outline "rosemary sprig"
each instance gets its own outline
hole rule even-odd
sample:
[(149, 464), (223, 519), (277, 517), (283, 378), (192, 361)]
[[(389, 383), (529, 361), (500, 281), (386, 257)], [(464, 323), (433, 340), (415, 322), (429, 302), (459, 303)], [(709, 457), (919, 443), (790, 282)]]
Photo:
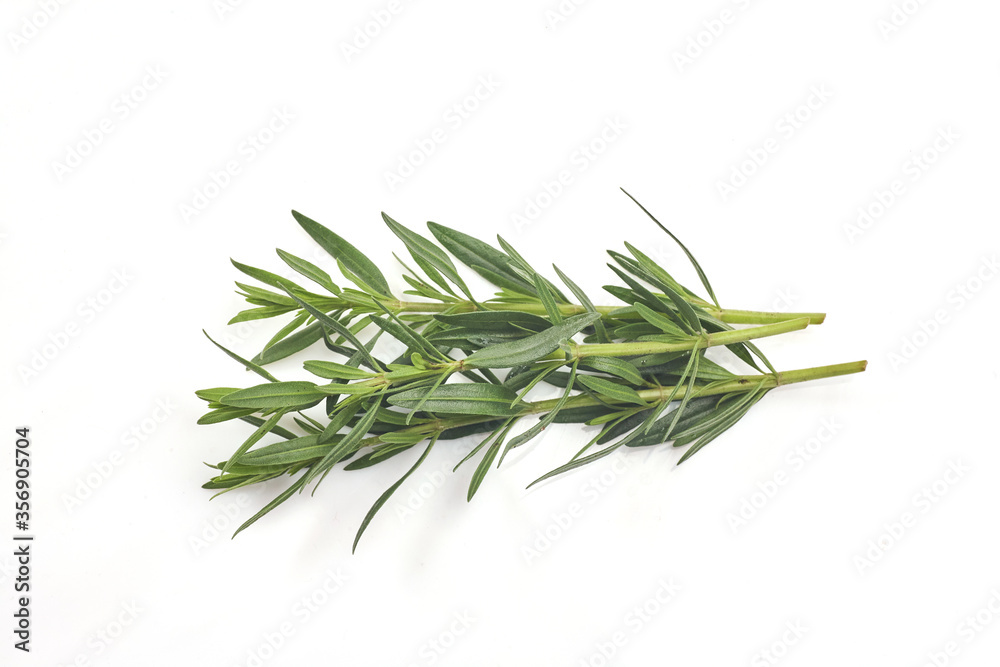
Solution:
[[(331, 471), (367, 468), (429, 440), (409, 472), (379, 497), (360, 525), (353, 547), (389, 496), (424, 462), (435, 443), (477, 433), (488, 434), (460, 464), (482, 453), (467, 492), (470, 501), (493, 465), (553, 423), (578, 423), (602, 428), (569, 462), (539, 478), (535, 483), (603, 458), (622, 447), (642, 447), (668, 442), (687, 448), (681, 463), (733, 425), (768, 392), (778, 386), (863, 371), (866, 361), (778, 372), (752, 341), (795, 331), (823, 321), (822, 313), (772, 313), (721, 308), (704, 271), (689, 250), (644, 209), (648, 216), (680, 245), (697, 272), (710, 302), (676, 281), (668, 272), (628, 242), (628, 255), (610, 250), (611, 268), (624, 284), (604, 287), (620, 304), (598, 307), (567, 275), (553, 268), (575, 303), (500, 236), (500, 249), (434, 222), (427, 225), (438, 244), (383, 214), (383, 220), (403, 243), (422, 275), (403, 264), (412, 302), (395, 298), (377, 265), (339, 235), (296, 211), (292, 216), (335, 260), (352, 287), (339, 287), (323, 269), (282, 249), (277, 254), (289, 267), (315, 285), (309, 289), (279, 275), (234, 261), (234, 267), (264, 286), (236, 283), (252, 308), (236, 315), (231, 322), (291, 315), (290, 319), (251, 361), (218, 346), (267, 382), (240, 389), (224, 387), (196, 392), (210, 408), (199, 424), (241, 419), (256, 428), (227, 460), (210, 465), (217, 473), (203, 486), (223, 492), (285, 475), (298, 476), (288, 488), (236, 531), (240, 532), (313, 481), (313, 492)], [(329, 355), (304, 361), (303, 369), (319, 380), (281, 381), (262, 367), (311, 348), (322, 341)], [(452, 256), (499, 288), (493, 298), (476, 299), (459, 273)], [(710, 347), (724, 350), (758, 373), (738, 376), (705, 355)], [(394, 338), (407, 349), (397, 360), (378, 359), (373, 346), (382, 334)], [(531, 402), (529, 395), (543, 382), (563, 389), (557, 399)], [(538, 422), (507, 440), (519, 421), (537, 416)], [(731, 324), (757, 325), (736, 330)], [(278, 440), (260, 445), (271, 434)]]

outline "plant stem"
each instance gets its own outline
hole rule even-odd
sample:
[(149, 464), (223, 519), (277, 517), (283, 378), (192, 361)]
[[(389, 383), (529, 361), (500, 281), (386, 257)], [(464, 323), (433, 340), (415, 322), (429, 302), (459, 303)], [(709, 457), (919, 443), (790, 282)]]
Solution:
[[(863, 372), (866, 368), (867, 361), (852, 362), (779, 372), (775, 374), (749, 375), (736, 376), (731, 380), (719, 382), (696, 388), (691, 397), (707, 396), (751, 391), (763, 384), (764, 388), (769, 389), (785, 385)], [(452, 428), (497, 420), (495, 416), (471, 415), (421, 424), (395, 433), (410, 432), (431, 435)], [(680, 400), (687, 394), (688, 385), (676, 388), (668, 386), (638, 391), (639, 396), (648, 401), (662, 401), (674, 393), (673, 400)], [(543, 414), (555, 408), (559, 398), (525, 404), (519, 416)], [(563, 409), (595, 406), (604, 404), (588, 395), (577, 395), (568, 399)], [(380, 444), (381, 440), (378, 435), (359, 442), (359, 448)], [(604, 402), (616, 403), (612, 399)]]
[[(767, 324), (803, 318), (808, 318), (808, 324), (821, 324), (825, 318), (825, 313), (789, 313), (726, 309), (698, 305), (710, 315), (724, 322), (736, 324)], [(394, 300), (382, 302), (388, 307), (397, 312), (430, 313), (442, 312), (451, 309), (455, 312), (471, 312), (478, 309), (471, 301), (461, 301), (450, 303), (418, 302)], [(494, 303), (484, 304), (488, 310), (515, 310), (544, 316), (547, 312), (541, 303)], [(570, 304), (560, 304), (559, 308), (562, 315), (569, 316), (586, 312), (586, 308), (580, 305)], [(596, 306), (595, 309), (604, 316), (623, 308), (619, 306)]]
[(576, 345), (575, 349), (579, 358), (591, 356), (633, 356), (702, 349), (715, 346), (739, 343), (758, 338), (772, 336), (806, 328), (809, 324), (809, 318), (804, 317), (796, 319), (751, 328), (725, 331), (707, 334), (684, 341), (674, 342), (641, 341), (618, 343)]

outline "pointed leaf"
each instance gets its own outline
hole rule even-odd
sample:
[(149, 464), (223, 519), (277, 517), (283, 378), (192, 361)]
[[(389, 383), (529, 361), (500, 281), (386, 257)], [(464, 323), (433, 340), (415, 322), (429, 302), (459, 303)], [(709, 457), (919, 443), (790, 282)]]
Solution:
[(339, 294), (340, 290), (333, 282), (329, 274), (314, 264), (304, 259), (298, 257), (281, 249), (276, 249), (277, 254), (291, 268), (334, 294)]
[(682, 242), (660, 222), (628, 192), (623, 189), (621, 190), (641, 208), (653, 222), (672, 238), (684, 252), (695, 269), (702, 283), (715, 305), (720, 308), (719, 304), (706, 275), (692, 254)]
[[(458, 273), (454, 264), (445, 251), (427, 239), (397, 222), (383, 212), (382, 217), (391, 230), (404, 242), (413, 258), (419, 264), (423, 262), (429, 265), (453, 282), (471, 301), (476, 302), (464, 281)], [(443, 289), (447, 289), (446, 285), (438, 283)], [(420, 267), (427, 272), (425, 265)], [(429, 277), (435, 278), (428, 272)]]
[(356, 535), (352, 548), (352, 554), (356, 549), (357, 545), (362, 535), (375, 515), (399, 487), (424, 461), (435, 443), (436, 439), (430, 441), (427, 447), (413, 466), (395, 483), (386, 490), (376, 501), (365, 517)]
[(259, 385), (239, 390), (222, 397), (220, 402), (233, 407), (262, 409), (277, 408), (288, 408), (302, 406), (324, 398), (325, 394), (312, 382), (300, 381), (288, 381)]
[(458, 414), (471, 414), (501, 417), (515, 416), (521, 413), (517, 405), (512, 408), (511, 404), (516, 398), (516, 394), (511, 390), (501, 385), (478, 383), (443, 384), (430, 392), (424, 388), (412, 389), (390, 396), (388, 400), (390, 404), (409, 409), (413, 409), (422, 403), (425, 411)]
[(494, 277), (500, 277), (507, 284), (502, 286), (513, 285), (515, 290), (521, 293), (535, 295), (534, 288), (510, 269), (511, 260), (501, 252), (481, 241), (461, 232), (433, 222), (426, 223), (432, 233), (443, 246), (464, 264), (492, 282)]
[(601, 316), (596, 313), (583, 313), (572, 317), (544, 331), (525, 338), (484, 348), (466, 358), (464, 363), (467, 367), (490, 368), (507, 368), (532, 362), (557, 350), (562, 343), (598, 320)]
[(646, 401), (643, 400), (635, 390), (630, 387), (607, 380), (596, 376), (588, 375), (578, 375), (579, 381), (593, 391), (617, 402), (622, 402), (643, 405), (647, 405)]
[(244, 367), (273, 382), (277, 382), (277, 379), (267, 371), (256, 364), (244, 359), (226, 348), (215, 341), (203, 330), (203, 332), (210, 341), (229, 356), (243, 365)]
[(382, 273), (370, 259), (341, 237), (319, 223), (293, 210), (292, 215), (300, 225), (321, 247), (339, 262), (351, 273), (382, 296), (391, 299), (391, 292)]

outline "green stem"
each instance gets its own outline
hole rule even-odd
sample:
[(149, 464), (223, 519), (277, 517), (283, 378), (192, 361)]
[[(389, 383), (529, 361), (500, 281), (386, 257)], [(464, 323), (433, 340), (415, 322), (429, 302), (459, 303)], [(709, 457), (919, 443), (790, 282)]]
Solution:
[[(722, 309), (696, 304), (712, 316), (724, 322), (736, 324), (767, 324), (803, 318), (808, 318), (808, 324), (821, 324), (825, 318), (825, 313), (790, 313), (726, 309)], [(393, 300), (382, 302), (388, 307), (398, 312), (435, 313), (451, 309), (455, 312), (469, 312), (477, 310), (476, 305), (469, 301), (461, 301), (454, 303), (417, 302)], [(541, 303), (494, 303), (483, 304), (490, 310), (515, 310), (545, 316), (547, 312)], [(572, 304), (560, 304), (559, 308), (562, 315), (569, 316), (586, 312), (585, 306)], [(603, 315), (607, 315), (625, 306), (595, 306), (596, 310)]]
[[(709, 384), (695, 389), (692, 397), (716, 395), (751, 391), (763, 384), (764, 388), (769, 389), (785, 385), (863, 372), (866, 368), (867, 360), (786, 371), (773, 374), (736, 376), (731, 380)], [(424, 433), (428, 436), (452, 428), (497, 420), (495, 416), (470, 415), (470, 416), (433, 421), (396, 432)], [(666, 386), (638, 391), (639, 396), (648, 401), (662, 401), (673, 394), (674, 401), (682, 399), (688, 391), (688, 385), (677, 387)], [(525, 404), (518, 417), (545, 413), (553, 409), (560, 400), (559, 398)], [(599, 401), (589, 395), (579, 394), (568, 399), (563, 409), (595, 406), (616, 401), (608, 399)], [(360, 447), (376, 445), (382, 443), (378, 435), (360, 442)]]
[(710, 347), (738, 343), (758, 338), (772, 336), (806, 328), (810, 321), (806, 316), (798, 319), (783, 321), (772, 324), (744, 329), (724, 331), (693, 337), (689, 340), (674, 342), (640, 341), (619, 343), (576, 345), (575, 350), (579, 358), (591, 356), (633, 356), (702, 349)]

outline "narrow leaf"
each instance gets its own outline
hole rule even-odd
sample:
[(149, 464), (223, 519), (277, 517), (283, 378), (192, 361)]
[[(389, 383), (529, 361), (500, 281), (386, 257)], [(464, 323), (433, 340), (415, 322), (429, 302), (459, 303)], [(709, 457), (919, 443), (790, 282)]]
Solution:
[(300, 381), (288, 381), (259, 385), (239, 390), (222, 397), (220, 402), (233, 407), (262, 409), (277, 408), (288, 408), (302, 406), (324, 398), (325, 394), (312, 382)]
[(491, 276), (499, 276), (509, 285), (514, 285), (517, 292), (534, 295), (534, 288), (510, 269), (511, 260), (501, 252), (476, 238), (434, 222), (428, 222), (427, 224), (432, 233), (443, 246), (464, 264), (492, 282)]
[(319, 223), (293, 210), (292, 215), (304, 230), (327, 252), (363, 282), (384, 297), (391, 298), (391, 292), (382, 273), (370, 259), (341, 237)]
[(339, 294), (340, 290), (333, 282), (329, 274), (317, 266), (310, 262), (285, 251), (281, 249), (276, 249), (277, 254), (291, 268), (334, 294)]
[(600, 315), (596, 313), (583, 313), (569, 318), (540, 333), (518, 340), (491, 346), (478, 351), (465, 359), (466, 366), (484, 368), (507, 368), (532, 362), (557, 350), (562, 343), (599, 319)]
[(684, 252), (695, 269), (702, 283), (715, 305), (720, 308), (718, 301), (705, 273), (692, 254), (680, 240), (662, 224), (643, 206), (630, 194), (623, 189), (621, 190), (641, 208), (653, 222), (672, 238)]
[(232, 352), (215, 341), (203, 330), (203, 332), (210, 341), (229, 356), (243, 365), (244, 367), (273, 382), (277, 382), (276, 378), (268, 372), (256, 364), (249, 361)]
[(389, 404), (409, 409), (413, 409), (422, 404), (423, 410), (430, 412), (441, 412), (455, 414), (470, 414), (501, 417), (515, 416), (520, 414), (519, 406), (511, 407), (511, 402), (516, 400), (516, 394), (508, 388), (500, 385), (481, 383), (443, 384), (432, 391), (422, 388), (403, 391), (388, 398)]
[(399, 487), (424, 461), (434, 445), (437, 439), (430, 441), (427, 447), (413, 466), (395, 483), (386, 490), (376, 501), (365, 517), (356, 535), (352, 549), (352, 554), (356, 549), (357, 545), (362, 535), (375, 515)]
[(596, 376), (588, 375), (578, 375), (579, 381), (593, 391), (607, 398), (617, 402), (622, 402), (643, 405), (648, 405), (639, 395), (635, 390), (630, 387), (607, 380)]
[[(475, 300), (466, 284), (458, 273), (454, 264), (445, 251), (427, 239), (397, 222), (383, 212), (382, 217), (391, 230), (403, 241), (415, 261), (427, 263), (454, 283), (475, 304)], [(446, 285), (439, 283), (443, 289), (447, 289)], [(422, 266), (423, 270), (427, 271), (426, 267)], [(434, 275), (428, 274), (434, 280)]]

